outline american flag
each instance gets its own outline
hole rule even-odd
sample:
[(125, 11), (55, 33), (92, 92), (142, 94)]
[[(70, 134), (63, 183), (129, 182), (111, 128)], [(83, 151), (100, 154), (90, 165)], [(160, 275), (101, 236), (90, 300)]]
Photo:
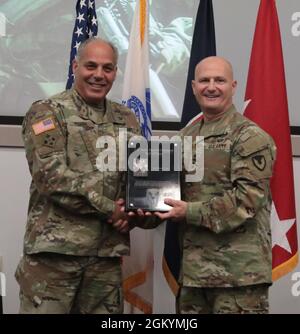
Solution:
[(97, 35), (98, 31), (98, 25), (96, 12), (95, 7), (95, 0), (78, 0), (76, 6), (76, 18), (72, 38), (70, 55), (70, 59), (68, 76), (68, 80), (66, 85), (66, 89), (71, 89), (74, 79), (72, 67), (72, 63), (77, 53), (79, 47), (82, 42), (89, 38)]
[(48, 118), (32, 125), (32, 127), (34, 131), (35, 135), (38, 135), (42, 133), (50, 130), (55, 129), (55, 125), (53, 120), (52, 118)]

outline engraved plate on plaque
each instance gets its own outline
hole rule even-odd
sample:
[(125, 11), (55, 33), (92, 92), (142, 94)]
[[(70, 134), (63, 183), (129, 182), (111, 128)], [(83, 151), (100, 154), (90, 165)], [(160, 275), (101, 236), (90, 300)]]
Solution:
[(126, 211), (133, 211), (139, 208), (145, 211), (159, 211), (163, 212), (168, 211), (172, 208), (164, 203), (165, 198), (181, 199), (180, 186), (181, 155), (181, 142), (177, 141), (165, 140), (156, 141), (152, 140), (147, 142), (147, 146), (138, 144), (136, 138), (128, 141), (127, 158), (128, 163), (127, 168), (126, 197)]

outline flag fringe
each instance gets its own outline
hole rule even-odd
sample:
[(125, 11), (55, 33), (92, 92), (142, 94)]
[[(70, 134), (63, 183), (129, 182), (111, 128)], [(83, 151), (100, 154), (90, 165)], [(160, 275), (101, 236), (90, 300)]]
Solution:
[(179, 288), (179, 284), (178, 283), (174, 277), (168, 265), (165, 257), (163, 257), (163, 261), (162, 266), (165, 278), (175, 297), (178, 295)]
[(146, 301), (141, 297), (137, 294), (131, 290), (136, 287), (146, 282), (146, 271), (141, 271), (137, 273), (134, 273), (136, 274), (130, 276), (123, 281), (123, 287), (124, 299), (129, 303), (140, 310), (141, 311), (145, 314), (151, 314), (152, 312), (152, 305)]
[(143, 284), (146, 280), (146, 271), (141, 271), (139, 272), (134, 274), (126, 278), (123, 282), (123, 290), (126, 291), (130, 290), (134, 288), (139, 285)]
[(141, 46), (142, 46), (144, 42), (146, 26), (146, 22), (147, 8), (145, 0), (141, 0), (140, 3), (140, 38)]
[(298, 260), (298, 251), (295, 255), (290, 258), (290, 259), (274, 268), (273, 267), (272, 274), (272, 280), (275, 281), (290, 272), (297, 266)]
[(124, 299), (133, 306), (140, 310), (141, 311), (145, 314), (152, 314), (152, 305), (146, 301), (137, 294), (136, 293), (131, 291), (126, 291), (128, 292), (124, 292)]

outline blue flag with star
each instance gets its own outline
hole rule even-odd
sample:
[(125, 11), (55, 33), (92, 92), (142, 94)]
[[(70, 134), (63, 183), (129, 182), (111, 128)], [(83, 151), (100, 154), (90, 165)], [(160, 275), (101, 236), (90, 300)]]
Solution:
[(200, 108), (194, 96), (191, 83), (194, 78), (194, 73), (196, 65), (203, 59), (209, 56), (216, 56), (215, 30), (214, 25), (213, 5), (212, 0), (201, 0), (198, 7), (194, 29), (191, 51), (188, 72), (186, 87), (181, 120), (181, 129), (193, 118), (201, 112)]
[[(181, 127), (183, 127), (193, 118), (198, 115), (201, 111), (197, 102), (193, 94), (191, 82), (194, 77), (194, 73), (197, 63), (206, 57), (216, 55), (215, 36), (213, 6), (212, 0), (201, 0), (199, 3), (194, 29), (189, 66), (188, 73), (181, 123)], [(166, 279), (174, 295), (177, 296), (179, 289), (178, 279), (179, 279), (181, 264), (181, 255), (179, 235), (183, 234), (179, 230), (179, 224), (167, 220), (164, 246), (163, 269)]]
[(72, 65), (72, 63), (77, 53), (79, 47), (82, 42), (89, 38), (97, 35), (98, 31), (98, 25), (96, 12), (95, 7), (95, 0), (78, 0), (76, 4), (76, 17), (75, 24), (73, 32), (71, 46), (69, 67), (68, 78), (66, 86), (66, 89), (71, 89), (74, 79)]

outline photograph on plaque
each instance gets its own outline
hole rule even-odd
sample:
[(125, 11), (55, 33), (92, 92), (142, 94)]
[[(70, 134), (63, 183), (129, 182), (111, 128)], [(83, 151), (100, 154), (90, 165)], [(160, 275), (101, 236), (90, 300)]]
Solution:
[(172, 208), (164, 203), (164, 198), (169, 198), (181, 200), (180, 183), (181, 155), (181, 142), (168, 140), (160, 141), (156, 141), (152, 140), (147, 142), (147, 147), (143, 147), (133, 139), (128, 142), (127, 159), (128, 163), (127, 168), (126, 197), (126, 211), (133, 211), (139, 208), (145, 211), (159, 211), (164, 212), (168, 211)]

